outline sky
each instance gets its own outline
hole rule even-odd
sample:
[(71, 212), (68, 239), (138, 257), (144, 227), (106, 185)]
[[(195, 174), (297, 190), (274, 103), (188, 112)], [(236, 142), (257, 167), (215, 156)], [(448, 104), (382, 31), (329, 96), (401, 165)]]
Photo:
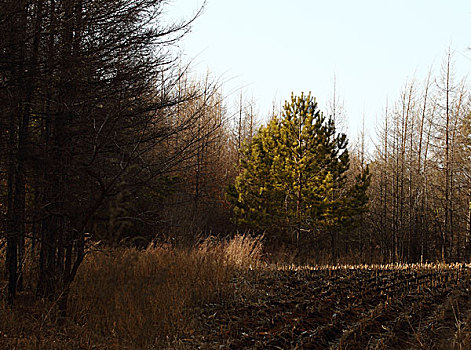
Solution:
[[(449, 47), (453, 52), (455, 75), (459, 78), (466, 76), (471, 68), (471, 0), (291, 0), (207, 0), (204, 11), (194, 24), (192, 30), (179, 44), (184, 56), (184, 61), (192, 61), (192, 70), (196, 75), (208, 72), (222, 83), (224, 94), (230, 99), (237, 100), (240, 90), (248, 98), (254, 98), (260, 118), (266, 121), (274, 105), (279, 106), (294, 93), (311, 92), (317, 99), (321, 110), (326, 110), (333, 93), (335, 80), (337, 95), (342, 102), (348, 125), (347, 130), (348, 137), (356, 137), (361, 129), (363, 117), (369, 137), (374, 138), (375, 126), (384, 113), (385, 106), (395, 101), (406, 82), (414, 78), (421, 82), (430, 69), (439, 70)], [(172, 18), (189, 18), (202, 4), (203, 0), (171, 0), (165, 13)]]

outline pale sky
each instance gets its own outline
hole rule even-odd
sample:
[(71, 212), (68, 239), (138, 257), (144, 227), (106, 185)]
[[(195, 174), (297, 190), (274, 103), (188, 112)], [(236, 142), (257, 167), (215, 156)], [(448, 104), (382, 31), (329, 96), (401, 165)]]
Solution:
[[(208, 0), (204, 12), (194, 24), (192, 31), (180, 44), (186, 61), (193, 60), (193, 72), (203, 74), (209, 71), (222, 81), (224, 93), (235, 101), (241, 88), (248, 97), (253, 96), (260, 116), (266, 120), (274, 101), (279, 104), (290, 98), (291, 92), (311, 91), (317, 99), (321, 110), (325, 110), (332, 95), (334, 76), (337, 82), (337, 93), (342, 100), (348, 121), (348, 135), (351, 140), (356, 137), (364, 114), (366, 127), (373, 138), (376, 119), (381, 117), (387, 101), (394, 103), (403, 85), (412, 78), (422, 81), (431, 66), (438, 71), (449, 46), (454, 52), (456, 78), (461, 78), (469, 73), (471, 66), (471, 7), (471, 0), (289, 0)], [(202, 0), (172, 0), (168, 8), (167, 15), (189, 17), (202, 4)]]

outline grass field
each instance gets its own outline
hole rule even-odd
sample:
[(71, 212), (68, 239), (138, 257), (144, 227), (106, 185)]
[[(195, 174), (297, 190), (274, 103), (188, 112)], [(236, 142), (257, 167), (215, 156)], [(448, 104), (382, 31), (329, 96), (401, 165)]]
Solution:
[[(212, 301), (230, 300), (235, 293), (232, 281), (260, 260), (261, 246), (259, 240), (237, 236), (228, 242), (217, 242), (209, 239), (191, 249), (175, 249), (168, 245), (160, 245), (144, 250), (127, 248), (111, 249), (94, 249), (89, 252), (72, 287), (68, 311), (67, 320), (57, 320), (55, 302), (34, 299), (34, 285), (26, 284), (25, 291), (20, 293), (14, 309), (10, 310), (2, 299), (0, 307), (0, 349), (129, 349), (160, 348), (174, 342), (182, 334), (195, 328), (194, 311)], [(35, 264), (29, 261), (25, 267), (25, 276), (34, 275)], [(3, 294), (7, 290), (3, 263), (1, 263), (1, 286)]]

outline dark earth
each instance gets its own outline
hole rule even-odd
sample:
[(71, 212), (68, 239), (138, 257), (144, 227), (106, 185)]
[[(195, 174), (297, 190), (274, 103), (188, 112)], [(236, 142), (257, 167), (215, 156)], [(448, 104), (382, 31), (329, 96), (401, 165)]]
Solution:
[(228, 349), (471, 349), (471, 319), (470, 280), (471, 272), (465, 265), (417, 267), (347, 268), (314, 270), (310, 269), (291, 270), (270, 268), (250, 271), (249, 275), (234, 281), (238, 292), (231, 302), (209, 304), (197, 311), (195, 329), (179, 339), (173, 348)]

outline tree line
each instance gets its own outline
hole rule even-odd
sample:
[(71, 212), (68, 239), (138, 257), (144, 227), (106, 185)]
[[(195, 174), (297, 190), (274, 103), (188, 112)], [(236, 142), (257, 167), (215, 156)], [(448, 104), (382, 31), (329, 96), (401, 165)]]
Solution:
[(454, 74), (452, 53), (448, 52), (438, 74), (431, 72), (421, 83), (413, 80), (404, 85), (398, 101), (386, 110), (382, 124), (379, 129), (378, 141), (371, 165), (373, 175), (372, 180), (370, 211), (368, 220), (370, 227), (368, 234), (379, 255), (388, 261), (458, 261), (469, 260), (471, 250), (471, 242), (470, 141), (470, 95), (465, 79), (457, 79)]
[[(172, 48), (189, 29), (194, 18), (176, 23), (164, 24), (162, 17), (165, 1), (156, 0), (120, 1), (72, 0), (26, 1), (3, 1), (0, 5), (0, 85), (2, 204), (2, 233), (7, 245), (5, 269), (9, 279), (8, 300), (12, 304), (17, 291), (34, 284), (37, 296), (58, 300), (61, 309), (65, 310), (69, 288), (85, 255), (87, 240), (118, 244), (124, 237), (139, 236), (146, 241), (155, 227), (167, 225), (164, 204), (171, 195), (174, 202), (178, 200), (176, 192), (192, 193), (179, 201), (197, 203), (209, 190), (199, 177), (206, 171), (216, 143), (226, 139), (221, 133), (223, 107), (214, 82), (206, 81), (196, 84), (186, 81), (187, 73)], [(39, 270), (32, 281), (24, 281), (22, 270), (27, 240)], [(183, 177), (192, 178), (195, 182), (187, 184)]]

